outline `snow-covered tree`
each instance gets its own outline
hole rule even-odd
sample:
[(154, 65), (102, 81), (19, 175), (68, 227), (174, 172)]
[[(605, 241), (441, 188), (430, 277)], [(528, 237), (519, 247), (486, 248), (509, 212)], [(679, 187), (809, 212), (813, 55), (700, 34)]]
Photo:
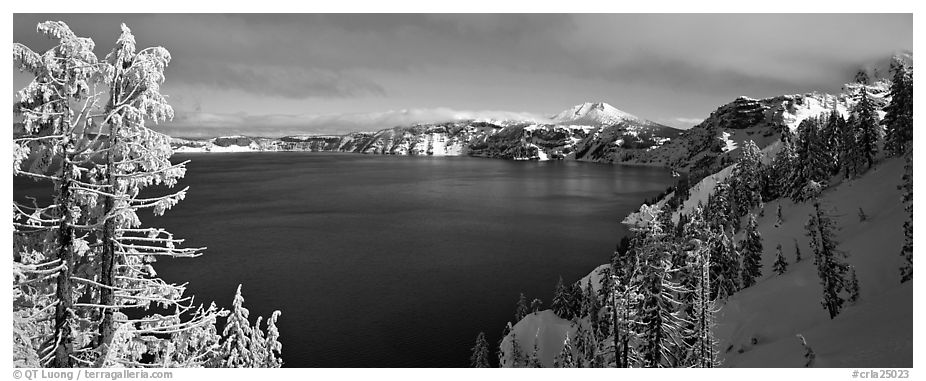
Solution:
[(519, 297), (516, 308), (515, 318), (515, 322), (519, 321), (529, 314), (530, 310), (528, 304), (526, 295), (522, 292)]
[(527, 368), (542, 368), (543, 366), (539, 358), (539, 349), (538, 345), (539, 333), (539, 329), (536, 335), (535, 334), (533, 349), (527, 361)]
[(776, 247), (776, 259), (773, 265), (773, 270), (779, 275), (781, 275), (787, 271), (788, 264), (782, 253), (782, 247), (780, 243)]
[(912, 280), (913, 274), (913, 190), (913, 162), (912, 145), (909, 145), (905, 154), (905, 170), (901, 187), (903, 193), (902, 200), (906, 215), (906, 219), (903, 225), (904, 235), (904, 243), (901, 251), (901, 255), (904, 259), (904, 264), (900, 267), (901, 279), (901, 283)]
[(563, 347), (559, 354), (555, 357), (553, 367), (556, 368), (574, 368), (579, 367), (573, 353), (573, 348), (571, 344), (568, 332), (567, 332), (563, 343)]
[(855, 115), (850, 115), (843, 128), (840, 135), (839, 158), (839, 163), (844, 175), (845, 180), (851, 178), (857, 175), (861, 157), (858, 153), (860, 148), (859, 141), (859, 136), (858, 129), (859, 125)]
[(774, 192), (775, 196), (777, 197), (790, 195), (791, 185), (791, 180), (794, 172), (797, 170), (796, 157), (793, 146), (792, 139), (782, 139), (781, 143), (781, 147), (773, 159), (771, 165), (771, 174)]
[(564, 285), (563, 279), (560, 275), (554, 289), (553, 298), (551, 304), (551, 308), (556, 315), (564, 319), (568, 320), (572, 318), (572, 312), (571, 293), (567, 286)]
[(689, 354), (691, 361), (686, 365), (704, 368), (712, 368), (720, 365), (716, 339), (713, 332), (716, 324), (715, 317), (719, 309), (714, 299), (711, 298), (710, 253), (710, 240), (717, 238), (709, 236), (708, 241), (693, 240), (694, 248), (695, 268), (698, 273), (697, 282), (693, 291), (692, 312), (688, 319), (692, 323), (690, 331), (686, 334), (690, 339)]
[[(22, 129), (14, 133), (14, 175), (51, 181), (55, 202), (49, 206), (15, 204), (14, 239), (20, 262), (13, 268), (27, 287), (14, 287), (14, 293), (35, 307), (37, 302), (56, 307), (53, 316), (38, 316), (31, 307), (19, 312), (14, 301), (14, 327), (29, 328), (33, 342), (21, 347), (35, 349), (36, 365), (64, 367), (71, 366), (216, 366), (222, 358), (215, 319), (228, 313), (213, 306), (194, 306), (182, 285), (169, 284), (158, 277), (152, 265), (158, 257), (192, 257), (200, 254), (200, 249), (178, 247), (182, 242), (163, 229), (141, 227), (139, 210), (150, 210), (158, 216), (184, 198), (186, 189), (163, 196), (138, 197), (143, 189), (153, 186), (172, 188), (185, 173), (185, 163), (171, 164), (169, 138), (148, 128), (145, 123), (167, 120), (174, 114), (159, 90), (171, 55), (161, 47), (136, 50), (134, 37), (125, 24), (113, 50), (102, 61), (93, 56), (93, 40), (77, 37), (63, 22), (44, 22), (36, 30), (59, 41), (55, 47), (39, 55), (23, 45), (14, 44), (14, 61), (36, 78), (20, 92), (14, 111), (23, 118)], [(268, 334), (251, 332), (251, 340), (262, 341), (264, 364), (280, 351), (275, 313), (268, 322)], [(42, 283), (30, 278), (41, 273)]]
[(711, 299), (724, 299), (731, 295), (740, 289), (740, 275), (741, 271), (740, 254), (736, 251), (731, 232), (720, 231), (717, 239), (711, 242), (711, 256), (710, 260), (711, 270), (712, 288)]
[(754, 214), (750, 214), (745, 233), (745, 237), (741, 245), (742, 258), (743, 258), (741, 279), (743, 288), (749, 287), (755, 284), (755, 279), (761, 276), (761, 263), (763, 248), (761, 235), (758, 230), (758, 225)]
[(892, 80), (890, 93), (891, 99), (890, 104), (884, 108), (885, 116), (881, 123), (886, 127), (885, 146), (885, 151), (894, 156), (902, 156), (913, 139), (913, 78), (912, 68), (908, 68), (901, 59), (894, 59), (891, 64)]
[(807, 185), (814, 183), (824, 183), (830, 172), (831, 161), (821, 141), (820, 132), (821, 118), (807, 118), (802, 121), (798, 128), (797, 144), (795, 148), (796, 162), (800, 163), (792, 173), (790, 180), (790, 188), (788, 194), (796, 201), (802, 201), (807, 199)]
[[(35, 348), (41, 366), (70, 367), (75, 365), (76, 349), (88, 345), (93, 339), (92, 333), (79, 329), (79, 319), (92, 313), (90, 308), (76, 305), (76, 301), (89, 292), (88, 287), (76, 283), (72, 277), (83, 272), (96, 253), (84, 237), (87, 230), (78, 227), (86, 224), (90, 205), (86, 200), (101, 189), (87, 183), (82, 165), (88, 159), (79, 154), (88, 148), (87, 128), (92, 122), (91, 112), (97, 107), (100, 95), (94, 80), (99, 64), (93, 52), (94, 43), (91, 39), (78, 37), (62, 22), (44, 22), (37, 25), (37, 32), (57, 42), (54, 47), (40, 54), (21, 44), (13, 44), (13, 59), (17, 68), (34, 76), (33, 80), (17, 93), (18, 100), (14, 105), (14, 113), (22, 118), (22, 130), (14, 132), (13, 175), (37, 180), (50, 180), (53, 202), (49, 205), (27, 205), (14, 202), (14, 237), (20, 236), (19, 243), (27, 243), (17, 248), (20, 260), (15, 267), (20, 287), (14, 287), (14, 293), (37, 302), (42, 310), (26, 315), (17, 312), (17, 304), (27, 300), (14, 300), (14, 315), (27, 320), (19, 323), (36, 324), (33, 335), (47, 331), (27, 346)], [(42, 321), (53, 321), (50, 331), (40, 326)], [(46, 311), (53, 308), (54, 312), (49, 316)], [(28, 167), (23, 167), (32, 156)]]
[(541, 299), (537, 298), (536, 298), (532, 300), (531, 305), (531, 312), (536, 313), (540, 311), (543, 303)]
[(761, 171), (762, 165), (760, 159), (761, 154), (759, 149), (753, 141), (749, 140), (744, 145), (742, 149), (742, 155), (735, 166), (731, 175), (731, 191), (735, 212), (737, 216), (744, 216), (762, 203), (762, 196)]
[(516, 336), (515, 332), (511, 331), (510, 322), (508, 329), (510, 333), (510, 338), (509, 342), (510, 348), (510, 356), (506, 358), (501, 357), (506, 351), (502, 348), (500, 348), (499, 353), (500, 356), (499, 361), (500, 367), (516, 368), (525, 366), (527, 363), (527, 359)]
[(639, 347), (643, 367), (674, 367), (682, 360), (678, 356), (678, 348), (682, 345), (681, 341), (682, 319), (679, 315), (679, 303), (676, 296), (686, 291), (673, 280), (674, 273), (680, 270), (671, 267), (671, 256), (677, 250), (676, 243), (669, 238), (657, 221), (659, 209), (653, 211), (656, 218), (645, 222), (638, 229), (645, 237), (638, 248), (639, 262), (638, 270), (631, 282), (637, 286), (640, 296), (640, 300), (636, 307), (634, 326), (640, 342)]
[(253, 327), (249, 323), (249, 310), (243, 306), (244, 299), (239, 285), (234, 298), (231, 312), (228, 316), (222, 333), (221, 354), (221, 366), (230, 368), (253, 367), (280, 367), (282, 363), (280, 355), (281, 344), (277, 341), (278, 335), (275, 323), (280, 311), (274, 312), (267, 325), (268, 334), (264, 335), (260, 327), (262, 319), (259, 317)]
[(476, 368), (486, 368), (490, 367), (488, 359), (489, 353), (488, 344), (486, 340), (484, 332), (480, 332), (477, 336), (474, 347), (472, 349), (472, 354), (470, 358), (471, 367)]
[(837, 249), (834, 232), (835, 226), (831, 218), (824, 213), (818, 200), (814, 201), (814, 210), (806, 226), (807, 234), (810, 239), (814, 255), (814, 263), (817, 267), (817, 272), (823, 287), (823, 298), (820, 302), (829, 313), (831, 319), (838, 315), (846, 301), (843, 294), (847, 289), (846, 276), (850, 266), (844, 262), (845, 253)]
[(858, 138), (857, 136), (857, 151), (860, 156), (859, 164), (864, 163), (869, 169), (873, 166), (875, 158), (878, 152), (878, 144), (881, 139), (881, 129), (875, 107), (872, 102), (866, 88), (863, 86), (860, 91), (860, 98), (855, 108)]

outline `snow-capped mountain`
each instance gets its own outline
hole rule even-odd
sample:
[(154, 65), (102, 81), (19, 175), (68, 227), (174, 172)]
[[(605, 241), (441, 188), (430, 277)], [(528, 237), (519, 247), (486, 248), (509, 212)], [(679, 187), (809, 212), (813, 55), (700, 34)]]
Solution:
[(644, 123), (648, 122), (605, 103), (598, 102), (594, 103), (587, 102), (572, 107), (558, 114), (554, 115), (551, 119), (554, 123), (564, 125), (577, 125), (600, 126), (614, 125), (626, 122), (637, 123)]
[(495, 121), (465, 120), (450, 122), (422, 124), (384, 129), (374, 132), (357, 132), (339, 136), (326, 135), (322, 136), (304, 135), (279, 138), (221, 137), (202, 141), (174, 139), (174, 147), (179, 152), (295, 151), (331, 151), (376, 154), (450, 156), (465, 155), (520, 160), (542, 160), (573, 159), (589, 161), (612, 161), (616, 158), (630, 159), (637, 156), (639, 151), (653, 149), (679, 135), (682, 131), (628, 114), (604, 103), (583, 103), (557, 114), (548, 123), (531, 121)]

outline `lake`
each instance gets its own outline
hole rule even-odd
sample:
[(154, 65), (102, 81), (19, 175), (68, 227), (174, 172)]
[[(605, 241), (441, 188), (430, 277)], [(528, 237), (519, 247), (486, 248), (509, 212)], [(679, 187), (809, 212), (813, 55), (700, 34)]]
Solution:
[(667, 170), (568, 161), (522, 162), (464, 157), (418, 157), (296, 152), (290, 153), (177, 154), (174, 161), (191, 159), (183, 185), (191, 186), (186, 200), (162, 217), (141, 214), (145, 226), (162, 226), (188, 241), (186, 245), (209, 247), (200, 258), (162, 261), (155, 266), (167, 281), (189, 282), (188, 290), (201, 302), (213, 301), (228, 309), (239, 282), (252, 318), (280, 309), (284, 367), (466, 367), (469, 363), (470, 350), (478, 333), (484, 330), (494, 352), (506, 322), (513, 320), (519, 293), (542, 299), (547, 308), (558, 276), (571, 283), (607, 260), (625, 231), (619, 220), (674, 182)]

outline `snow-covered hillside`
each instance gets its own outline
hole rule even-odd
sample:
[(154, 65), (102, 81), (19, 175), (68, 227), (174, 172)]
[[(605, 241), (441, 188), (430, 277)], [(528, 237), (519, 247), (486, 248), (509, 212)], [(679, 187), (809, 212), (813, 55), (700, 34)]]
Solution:
[[(848, 253), (847, 262), (857, 270), (861, 297), (832, 320), (820, 303), (822, 292), (804, 226), (813, 208), (809, 203), (794, 204), (789, 200), (781, 200), (784, 225), (775, 228), (777, 203), (766, 203), (764, 216), (758, 219), (764, 245), (762, 275), (757, 284), (733, 295), (719, 312), (716, 333), (726, 367), (803, 367), (803, 350), (795, 335), (802, 334), (816, 354), (816, 367), (912, 367), (913, 297), (912, 281), (901, 284), (899, 270), (903, 262), (900, 252), (903, 241), (902, 225), (905, 217), (900, 191), (895, 187), (900, 184), (904, 164), (902, 159), (888, 159), (857, 180), (842, 183), (824, 192), (820, 200), (841, 230), (836, 234), (840, 249)], [(777, 244), (782, 245), (784, 255), (790, 265), (787, 272), (779, 276), (772, 271)], [(794, 239), (801, 247), (803, 261), (795, 263)], [(860, 222), (859, 207), (868, 217)]]
[[(754, 286), (738, 291), (721, 306), (715, 332), (724, 367), (801, 367), (805, 365), (804, 350), (795, 335), (802, 334), (816, 354), (815, 367), (912, 367), (913, 297), (912, 281), (900, 284), (899, 269), (903, 262), (900, 252), (903, 241), (902, 225), (905, 217), (899, 189), (904, 164), (902, 159), (887, 159), (858, 179), (841, 183), (825, 191), (821, 196), (822, 204), (837, 223), (839, 248), (849, 253), (847, 262), (856, 269), (860, 287), (860, 300), (850, 304), (832, 321), (820, 302), (823, 293), (804, 228), (813, 208), (809, 203), (795, 204), (789, 200), (780, 200), (784, 224), (776, 228), (776, 209), (779, 201), (766, 203), (763, 217), (757, 219), (763, 240), (762, 275)], [(527, 316), (512, 327), (524, 354), (533, 352), (534, 336), (538, 337), (538, 354), (544, 366), (551, 366), (553, 357), (561, 351), (566, 332), (575, 333), (576, 325), (546, 310)], [(788, 272), (778, 276), (772, 270), (778, 244), (782, 245), (784, 256), (789, 263)], [(577, 282), (583, 287), (590, 277), (595, 288), (605, 264)], [(510, 353), (510, 334), (502, 342), (503, 358)], [(801, 249), (802, 261), (795, 263), (795, 240)], [(868, 217), (860, 222), (859, 207)]]

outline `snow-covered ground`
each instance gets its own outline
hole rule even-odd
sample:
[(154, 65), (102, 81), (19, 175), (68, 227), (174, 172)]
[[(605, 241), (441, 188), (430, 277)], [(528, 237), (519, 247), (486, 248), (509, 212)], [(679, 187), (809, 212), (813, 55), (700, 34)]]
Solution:
[[(778, 200), (765, 203), (764, 216), (757, 219), (763, 240), (762, 274), (755, 285), (733, 295), (721, 308), (715, 333), (724, 367), (802, 367), (805, 362), (803, 348), (795, 335), (802, 334), (816, 354), (815, 367), (889, 368), (913, 366), (913, 282), (900, 283), (899, 268), (903, 262), (900, 251), (903, 241), (902, 226), (905, 214), (899, 191), (904, 162), (900, 159), (887, 159), (858, 179), (840, 183), (826, 190), (821, 196), (822, 204), (839, 227), (837, 234), (838, 248), (848, 253), (847, 262), (856, 268), (860, 289), (860, 301), (847, 304), (842, 313), (832, 320), (820, 303), (822, 290), (804, 228), (813, 205), (781, 199), (783, 226), (775, 227)], [(524, 353), (530, 355), (537, 336), (540, 358), (544, 366), (551, 366), (553, 357), (560, 352), (566, 332), (575, 333), (570, 322), (555, 316), (550, 309), (526, 317), (512, 327)], [(771, 271), (778, 243), (789, 265), (788, 271), (780, 276)], [(590, 276), (594, 287), (598, 285), (600, 266), (579, 281), (583, 287)], [(795, 264), (795, 238), (801, 247), (802, 261)], [(511, 336), (504, 338), (502, 348), (509, 354)], [(868, 217), (860, 222), (859, 207)], [(767, 147), (771, 156), (777, 148)], [(692, 198), (700, 194), (692, 190)]]
[[(847, 306), (833, 321), (820, 303), (822, 291), (804, 228), (812, 209), (809, 203), (794, 204), (789, 200), (782, 200), (783, 227), (775, 227), (777, 202), (766, 203), (764, 214), (758, 221), (763, 240), (763, 275), (754, 286), (733, 294), (719, 314), (716, 335), (727, 367), (797, 367), (803, 365), (803, 350), (795, 335), (802, 334), (816, 354), (816, 367), (913, 367), (913, 305), (912, 282), (900, 283), (899, 268), (903, 262), (900, 251), (903, 241), (902, 225), (905, 217), (900, 191), (895, 187), (900, 183), (903, 172), (903, 160), (890, 158), (861, 178), (840, 184), (823, 193), (822, 203), (841, 229), (837, 234), (840, 249), (848, 253), (847, 262), (856, 268), (860, 287), (861, 300)], [(781, 244), (783, 253), (789, 264), (788, 271), (779, 277), (772, 270), (777, 244)], [(800, 244), (803, 261), (794, 264), (794, 238)], [(861, 207), (869, 218), (861, 222), (857, 213)], [(758, 341), (756, 345), (751, 344), (753, 337)]]

